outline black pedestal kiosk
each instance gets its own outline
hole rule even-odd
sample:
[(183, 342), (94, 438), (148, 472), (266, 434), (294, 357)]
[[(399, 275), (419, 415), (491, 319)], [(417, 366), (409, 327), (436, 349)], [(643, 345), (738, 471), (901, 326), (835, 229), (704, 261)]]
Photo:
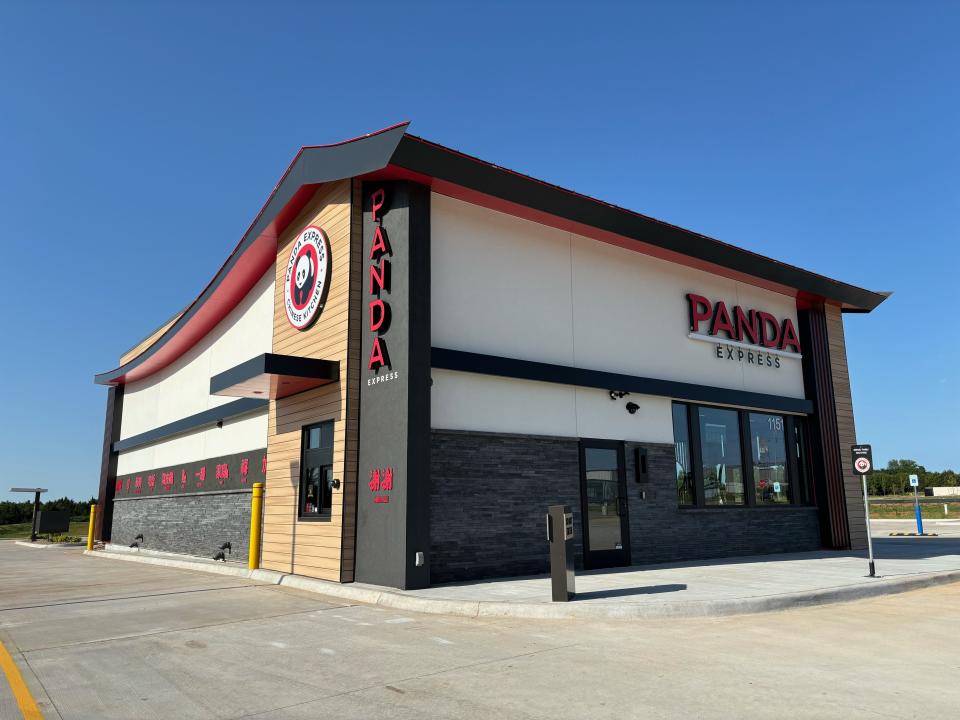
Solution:
[(550, 557), (552, 596), (553, 601), (568, 601), (575, 596), (575, 583), (573, 539), (573, 516), (569, 506), (561, 505), (548, 506), (548, 512), (546, 516), (548, 541), (550, 550)]

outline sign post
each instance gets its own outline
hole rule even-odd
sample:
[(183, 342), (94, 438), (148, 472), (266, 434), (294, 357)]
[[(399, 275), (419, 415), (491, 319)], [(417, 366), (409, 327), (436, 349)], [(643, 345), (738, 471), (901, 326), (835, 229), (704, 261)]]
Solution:
[(909, 477), (911, 487), (913, 487), (915, 496), (915, 512), (917, 527), (917, 533), (921, 536), (924, 534), (922, 520), (921, 510), (918, 497), (918, 488), (919, 482), (918, 475), (912, 473)]
[(869, 564), (869, 577), (876, 577), (872, 543), (872, 538), (869, 508), (869, 501), (867, 483), (867, 477), (872, 471), (873, 466), (872, 457), (872, 447), (868, 445), (851, 445), (852, 464), (854, 473), (861, 476), (865, 509)]
[(10, 488), (10, 492), (16, 492), (33, 493), (34, 497), (33, 514), (31, 532), (31, 542), (35, 542), (38, 534), (38, 516), (40, 505), (40, 497), (41, 493), (47, 492), (47, 489), (41, 488), (18, 488)]

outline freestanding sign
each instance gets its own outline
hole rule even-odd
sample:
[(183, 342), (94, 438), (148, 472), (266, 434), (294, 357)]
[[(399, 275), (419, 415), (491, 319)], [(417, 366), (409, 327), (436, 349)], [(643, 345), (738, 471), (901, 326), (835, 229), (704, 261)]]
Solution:
[(853, 473), (861, 475), (865, 508), (869, 563), (869, 577), (876, 577), (872, 545), (872, 538), (870, 522), (868, 489), (866, 478), (873, 470), (872, 449), (871, 445), (852, 445), (851, 450)]
[(924, 534), (922, 520), (921, 509), (919, 504), (918, 493), (919, 479), (917, 473), (909, 475), (910, 486), (914, 488), (915, 498), (915, 514), (917, 526), (917, 533), (922, 536)]
[(871, 473), (873, 468), (872, 453), (872, 447), (869, 445), (856, 445), (851, 447), (852, 453), (852, 460), (854, 472), (859, 475), (865, 476)]

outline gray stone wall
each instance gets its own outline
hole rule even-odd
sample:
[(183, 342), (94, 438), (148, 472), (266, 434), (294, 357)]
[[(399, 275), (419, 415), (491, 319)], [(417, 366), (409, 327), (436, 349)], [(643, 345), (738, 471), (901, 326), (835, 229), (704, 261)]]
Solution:
[[(578, 439), (436, 430), (432, 432), (431, 475), (431, 583), (541, 573), (549, 570), (544, 515), (548, 504), (569, 504), (574, 513), (577, 569), (582, 569), (582, 532), (579, 481), (579, 450)], [(678, 509), (676, 496), (673, 445), (647, 443), (648, 483), (637, 483), (634, 464), (635, 442), (626, 444), (627, 493), (632, 563), (638, 564), (820, 549), (817, 510), (809, 507)]]
[[(626, 443), (627, 490), (632, 563), (657, 563), (771, 553), (808, 551), (821, 549), (817, 508), (800, 506), (780, 507), (757, 507), (679, 508), (677, 502), (674, 451), (673, 445)], [(635, 449), (639, 444), (646, 448), (649, 483), (637, 483), (635, 471)], [(641, 492), (645, 490), (646, 497), (642, 500)]]
[(144, 548), (212, 558), (222, 543), (229, 541), (232, 545), (232, 553), (227, 554), (227, 561), (246, 562), (248, 557), (251, 491), (241, 491), (226, 493), (205, 493), (193, 495), (140, 498), (114, 501), (112, 543), (130, 545), (137, 534), (143, 534), (144, 540), (139, 545)]
[(549, 504), (568, 504), (574, 511), (578, 567), (582, 565), (580, 547), (579, 455), (578, 442), (574, 439), (434, 430), (431, 439), (431, 498), (430, 513), (431, 535), (431, 583), (437, 583), (479, 578), (543, 573), (550, 569), (544, 515)]

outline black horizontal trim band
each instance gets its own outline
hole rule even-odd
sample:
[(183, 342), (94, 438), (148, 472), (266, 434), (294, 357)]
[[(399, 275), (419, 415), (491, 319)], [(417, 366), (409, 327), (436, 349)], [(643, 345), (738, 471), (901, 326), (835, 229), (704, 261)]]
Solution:
[(112, 448), (114, 452), (126, 451), (174, 436), (202, 428), (215, 426), (218, 421), (230, 419), (266, 409), (269, 404), (268, 400), (252, 398), (242, 398), (150, 430), (113, 443)]
[(627, 392), (712, 404), (727, 405), (774, 410), (793, 413), (812, 414), (814, 410), (813, 403), (809, 400), (628, 375), (462, 351), (433, 347), (431, 351), (431, 365), (435, 368), (512, 378)]
[(406, 135), (399, 144), (390, 162), (398, 166), (566, 219), (659, 247), (739, 272), (869, 311), (881, 303), (887, 296), (820, 275), (705, 236), (508, 170), (412, 136)]

